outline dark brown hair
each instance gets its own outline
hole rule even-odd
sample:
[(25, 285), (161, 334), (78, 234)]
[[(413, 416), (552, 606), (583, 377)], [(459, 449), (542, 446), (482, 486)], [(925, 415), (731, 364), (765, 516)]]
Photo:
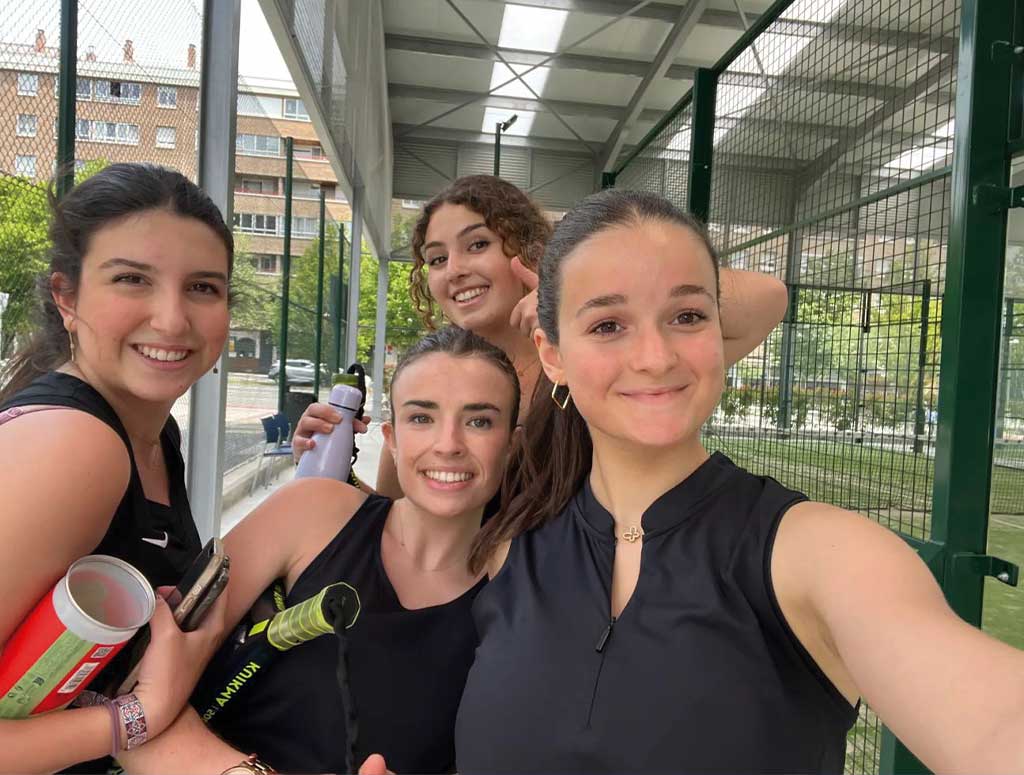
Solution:
[(413, 229), (411, 246), (414, 262), (410, 272), (411, 294), (416, 309), (424, 323), (430, 330), (437, 327), (435, 303), (429, 290), (424, 270), (425, 260), (422, 249), (426, 241), (426, 232), (433, 213), (444, 204), (462, 205), (482, 216), (487, 227), (501, 238), (503, 252), (510, 258), (519, 256), (524, 265), (533, 270), (538, 265), (546, 243), (552, 232), (552, 225), (529, 196), (514, 185), (500, 178), (487, 175), (473, 175), (458, 178), (431, 199), (425, 206)]
[(425, 336), (405, 352), (397, 365), (392, 377), (389, 398), (392, 424), (395, 419), (392, 395), (400, 374), (410, 365), (430, 354), (442, 353), (461, 358), (478, 357), (498, 368), (509, 380), (512, 388), (512, 402), (510, 420), (510, 430), (517, 426), (521, 390), (519, 380), (513, 365), (505, 353), (479, 336), (469, 331), (453, 325), (448, 325)]
[(121, 163), (108, 166), (77, 185), (58, 203), (51, 184), (48, 195), (52, 215), (49, 230), (49, 268), (37, 280), (38, 307), (36, 328), (30, 341), (15, 354), (0, 381), (0, 403), (24, 388), (37, 377), (65, 363), (70, 357), (69, 339), (60, 312), (52, 297), (51, 280), (54, 273), (62, 273), (73, 292), (78, 292), (83, 260), (95, 232), (127, 216), (155, 209), (165, 209), (177, 215), (196, 219), (212, 228), (227, 249), (229, 277), (233, 263), (233, 236), (216, 205), (200, 188), (178, 172), (151, 164)]
[[(592, 464), (592, 442), (585, 422), (571, 400), (565, 410), (559, 409), (549, 397), (554, 384), (543, 374), (538, 379), (522, 432), (514, 443), (502, 489), (502, 507), (500, 513), (485, 524), (476, 538), (470, 555), (470, 567), (478, 573), (501, 542), (515, 537), (558, 515), (583, 484)], [(561, 293), (561, 267), (566, 258), (583, 246), (588, 238), (613, 227), (634, 227), (650, 221), (668, 222), (689, 229), (701, 239), (714, 265), (716, 296), (718, 291), (718, 256), (703, 225), (695, 218), (679, 209), (666, 199), (651, 193), (609, 189), (581, 200), (559, 223), (547, 245), (539, 270), (538, 309), (539, 324), (550, 342), (556, 345), (559, 341), (558, 310)]]

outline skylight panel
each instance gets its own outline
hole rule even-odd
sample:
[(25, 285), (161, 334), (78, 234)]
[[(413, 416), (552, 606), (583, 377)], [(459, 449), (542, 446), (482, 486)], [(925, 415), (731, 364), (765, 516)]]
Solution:
[(902, 154), (885, 165), (885, 169), (896, 170), (926, 171), (936, 167), (939, 163), (952, 154), (952, 148), (946, 144), (942, 145), (914, 148)]
[[(506, 4), (504, 8), (498, 43), (499, 47), (520, 49), (546, 53), (557, 52), (569, 11)], [(530, 66), (514, 64), (515, 74), (502, 62), (494, 62), (489, 87), (496, 95), (532, 99), (536, 99), (535, 95), (543, 95), (547, 80), (550, 74), (550, 68), (542, 67), (531, 70)], [(524, 136), (529, 134), (536, 114), (530, 111), (517, 111), (487, 107), (485, 111), (481, 131), (493, 132), (496, 123), (505, 121), (515, 112), (519, 117), (516, 123), (508, 130), (506, 134)], [(530, 89), (518, 78), (499, 89), (494, 88), (510, 80), (517, 73), (522, 75)]]
[(561, 34), (568, 16), (568, 11), (515, 5), (505, 5), (503, 19), (498, 42), (499, 47), (523, 49), (550, 53), (558, 50)]

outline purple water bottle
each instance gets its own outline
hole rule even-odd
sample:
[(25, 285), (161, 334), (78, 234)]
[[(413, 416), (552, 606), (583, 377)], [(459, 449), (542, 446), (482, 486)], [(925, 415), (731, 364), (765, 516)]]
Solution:
[(316, 433), (312, 437), (317, 446), (302, 455), (295, 474), (296, 478), (311, 477), (332, 478), (343, 482), (347, 481), (351, 467), (354, 435), (353, 422), (362, 401), (362, 394), (358, 388), (343, 383), (334, 385), (331, 391), (328, 403), (342, 415), (342, 421), (328, 434)]

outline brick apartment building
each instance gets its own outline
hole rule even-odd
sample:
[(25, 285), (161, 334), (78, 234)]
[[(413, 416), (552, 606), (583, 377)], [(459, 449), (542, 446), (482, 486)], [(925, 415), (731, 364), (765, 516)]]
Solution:
[[(328, 220), (350, 222), (351, 212), (299, 95), (291, 85), (250, 79), (239, 77), (234, 215), (236, 233), (245, 234), (245, 243), (257, 272), (274, 286), (282, 265), (284, 218), (285, 136), (294, 137), (292, 225), (292, 256), (300, 255), (318, 235), (320, 190), (326, 192)], [(196, 175), (200, 76), (195, 44), (182, 45), (180, 68), (148, 62), (131, 40), (125, 40), (120, 62), (99, 61), (91, 49), (79, 53), (76, 116), (76, 157), (79, 164), (92, 160), (153, 162), (179, 170), (193, 179)], [(44, 181), (55, 172), (59, 49), (47, 44), (44, 30), (38, 30), (31, 44), (0, 40), (0, 173)], [(265, 371), (274, 356), (269, 350), (269, 332), (231, 331), (232, 369)]]

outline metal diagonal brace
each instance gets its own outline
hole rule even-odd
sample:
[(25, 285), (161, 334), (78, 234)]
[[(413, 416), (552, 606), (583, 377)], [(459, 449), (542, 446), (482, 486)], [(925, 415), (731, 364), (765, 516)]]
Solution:
[(972, 194), (973, 203), (977, 206), (988, 209), (992, 212), (997, 212), (1024, 206), (1024, 186), (1006, 187), (989, 184), (979, 184), (974, 187)]
[(1009, 586), (1016, 587), (1019, 579), (1019, 569), (1017, 565), (997, 557), (972, 553), (953, 553), (951, 560), (951, 568), (954, 572), (958, 570), (993, 578)]

